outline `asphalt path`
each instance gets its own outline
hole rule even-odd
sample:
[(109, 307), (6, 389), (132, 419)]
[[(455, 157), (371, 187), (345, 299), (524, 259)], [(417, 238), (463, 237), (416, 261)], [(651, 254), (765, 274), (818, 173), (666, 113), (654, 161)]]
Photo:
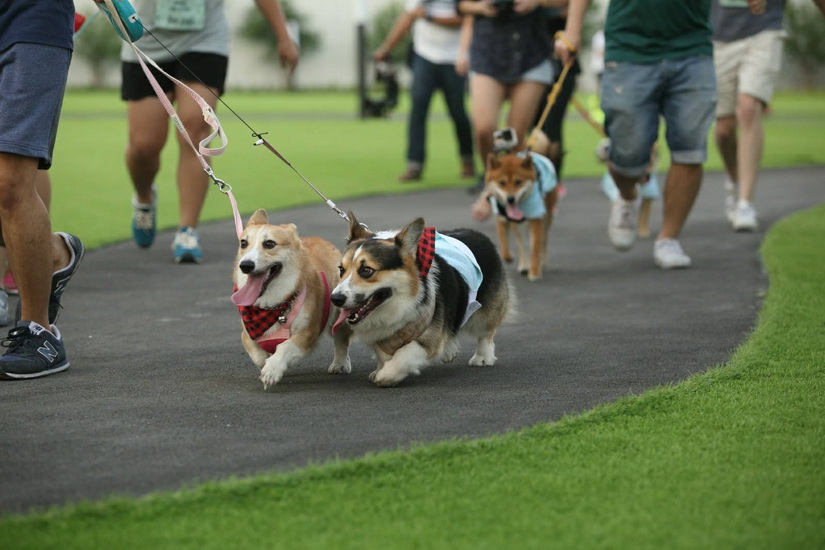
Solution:
[[(608, 204), (595, 179), (571, 180), (551, 235), (551, 267), (540, 282), (530, 283), (510, 268), (520, 301), (520, 321), (503, 326), (496, 337), (498, 364), (480, 368), (466, 366), (475, 346), (467, 338), (454, 364), (433, 366), (394, 389), (377, 388), (367, 380), (373, 365), (368, 349), (357, 343), (351, 351), (354, 371), (349, 375), (326, 374), (333, 346), (329, 337), (270, 392), (264, 392), (255, 368), (241, 346), (239, 315), (230, 301), (232, 264), (237, 242), (230, 219), (201, 227), (206, 262), (197, 266), (172, 263), (169, 232), (160, 234), (153, 249), (139, 250), (131, 241), (91, 251), (66, 292), (60, 321), (72, 366), (67, 372), (37, 380), (0, 383), (0, 515), (113, 495), (138, 496), (228, 477), (294, 469), (306, 464), (457, 437), (482, 437), (557, 419), (630, 394), (677, 381), (723, 363), (752, 330), (767, 282), (757, 253), (766, 227), (794, 211), (825, 201), (825, 168), (764, 171), (756, 200), (763, 228), (757, 233), (733, 234), (723, 217), (721, 175), (709, 173), (681, 240), (694, 263), (691, 269), (665, 272), (653, 266), (651, 240), (638, 241), (632, 250), (621, 254), (610, 247), (605, 232)], [(470, 198), (465, 188), (339, 201), (373, 229), (399, 228), (419, 214), (438, 228), (474, 227), (494, 236), (494, 223), (478, 224), (469, 217)], [(318, 205), (269, 214), (274, 223), (296, 223), (302, 234), (321, 236), (342, 247), (347, 225), (319, 201)], [(652, 228), (660, 227), (661, 202), (653, 206)], [(240, 205), (249, 212), (260, 205)]]

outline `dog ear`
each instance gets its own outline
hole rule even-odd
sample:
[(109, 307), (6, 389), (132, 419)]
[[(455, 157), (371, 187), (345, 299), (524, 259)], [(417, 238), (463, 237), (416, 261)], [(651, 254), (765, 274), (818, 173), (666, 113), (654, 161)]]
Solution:
[(250, 218), (247, 224), (247, 226), (253, 225), (266, 224), (268, 223), (268, 217), (267, 213), (265, 209), (258, 209)]
[(405, 254), (415, 256), (418, 250), (418, 244), (425, 227), (425, 222), (423, 218), (419, 217), (413, 221), (404, 228), (396, 235), (395, 240), (396, 245), (400, 247)]
[(525, 169), (532, 169), (533, 167), (533, 163), (531, 154), (527, 153), (529, 154), (526, 154), (522, 163), (522, 167)]
[(488, 170), (491, 169), (495, 169), (500, 166), (500, 162), (496, 153), (492, 152), (488, 154), (487, 161), (487, 166)]
[(349, 235), (346, 240), (347, 244), (357, 240), (366, 238), (373, 234), (367, 228), (359, 223), (352, 211), (348, 211), (348, 216), (350, 225), (349, 230)]

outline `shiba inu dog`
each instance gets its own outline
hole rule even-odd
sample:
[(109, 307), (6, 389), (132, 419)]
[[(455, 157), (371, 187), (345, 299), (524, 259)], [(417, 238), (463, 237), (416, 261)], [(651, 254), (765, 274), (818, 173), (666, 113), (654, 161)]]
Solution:
[(469, 361), (470, 366), (492, 365), (496, 362), (494, 337), (497, 329), (513, 307), (514, 295), (494, 245), (486, 236), (474, 230), (462, 229), (438, 233), (418, 218), (399, 231), (373, 233), (360, 224), (350, 211), (350, 231), (340, 267), (341, 282), (332, 290), (331, 302), (342, 310), (333, 327), (333, 334), (350, 327), (354, 336), (373, 347), (378, 365), (368, 378), (378, 386), (394, 386), (439, 358), (444, 362), (452, 361), (458, 353), (458, 333), (463, 331), (477, 338), (476, 352)]
[[(337, 313), (330, 305), (330, 289), (339, 283), (338, 270), (341, 260), (341, 253), (334, 245), (318, 237), (299, 237), (295, 224), (271, 225), (265, 210), (259, 209), (251, 217), (240, 238), (233, 274), (234, 288), (231, 301), (239, 308), (243, 324), (242, 343), (250, 358), (261, 370), (260, 378), (266, 390), (277, 383), (288, 369), (312, 350)], [(352, 370), (348, 353), (351, 329), (343, 326), (334, 337), (334, 358), (328, 369), (329, 373), (348, 373)]]
[(492, 153), (488, 156), (485, 177), (485, 190), (493, 204), (493, 211), (497, 214), (496, 226), (502, 260), (513, 262), (509, 244), (509, 233), (512, 224), (526, 221), (529, 234), (529, 260), (524, 247), (520, 228), (516, 225), (515, 232), (518, 255), (518, 272), (527, 275), (531, 282), (541, 278), (543, 269), (547, 262), (549, 233), (553, 220), (554, 209), (558, 201), (557, 178), (552, 163), (545, 157), (535, 152), (499, 154)]

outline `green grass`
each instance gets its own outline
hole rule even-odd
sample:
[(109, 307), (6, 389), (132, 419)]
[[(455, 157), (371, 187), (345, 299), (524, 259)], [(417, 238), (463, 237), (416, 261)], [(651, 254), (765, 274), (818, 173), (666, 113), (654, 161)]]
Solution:
[(0, 542), (5, 549), (90, 548), (354, 548), (526, 548), (777, 549), (822, 548), (825, 543), (825, 359), (825, 255), (821, 254), (821, 237), (825, 232), (825, 204), (781, 221), (769, 231), (762, 252), (772, 282), (754, 334), (734, 355), (729, 363), (676, 384), (601, 406), (584, 414), (498, 436), (472, 441), (453, 441), (370, 455), (358, 460), (314, 466), (296, 472), (229, 480), (139, 499), (113, 499), (0, 520)]
[[(407, 97), (402, 93), (402, 103), (391, 120), (357, 120), (355, 94), (343, 92), (303, 92), (299, 93), (230, 93), (223, 99), (258, 132), (269, 132), (267, 139), (288, 158), (295, 167), (333, 201), (346, 210), (349, 197), (466, 185), (457, 177), (459, 166), (453, 132), (440, 97), (434, 103), (434, 116), (429, 125), (427, 170), (423, 184), (399, 185), (395, 179), (404, 167)], [(127, 134), (124, 105), (115, 91), (98, 92), (70, 91), (67, 95), (51, 174), (53, 183), (53, 228), (78, 233), (90, 247), (129, 239), (130, 199), (132, 192), (123, 158)], [(321, 199), (287, 167), (263, 147), (254, 147), (250, 131), (222, 105), (217, 109), (229, 137), (228, 151), (214, 162), (215, 174), (232, 185), (242, 213), (248, 214), (260, 207), (272, 210), (312, 203)], [(825, 126), (825, 94), (780, 95), (773, 105), (774, 113), (766, 120), (767, 143), (765, 161), (767, 167), (825, 163), (825, 150), (821, 145), (821, 128)], [(599, 136), (571, 110), (566, 128), (565, 176), (597, 176), (603, 169), (592, 154)], [(171, 132), (157, 184), (159, 188), (159, 226), (169, 229), (177, 224), (177, 192), (174, 180), (177, 151), (176, 136)], [(206, 221), (231, 218), (230, 202), (212, 185), (201, 220)], [(721, 165), (712, 143), (707, 170), (719, 170)]]

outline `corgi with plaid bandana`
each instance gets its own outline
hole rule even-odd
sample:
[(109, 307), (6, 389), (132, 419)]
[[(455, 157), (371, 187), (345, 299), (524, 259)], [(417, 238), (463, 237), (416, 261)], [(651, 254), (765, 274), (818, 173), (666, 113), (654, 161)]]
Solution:
[(350, 230), (340, 267), (340, 282), (332, 290), (331, 303), (341, 310), (333, 325), (333, 334), (349, 328), (355, 338), (373, 347), (378, 365), (368, 378), (379, 387), (395, 386), (411, 375), (417, 375), (433, 361), (451, 362), (457, 356), (459, 331), (476, 337), (476, 351), (469, 361), (470, 366), (489, 366), (496, 362), (494, 338), (497, 329), (514, 309), (515, 296), (493, 242), (482, 233), (468, 229), (437, 232), (419, 217), (401, 230), (373, 233), (357, 221), (354, 214), (349, 212)]
[[(261, 370), (260, 378), (266, 391), (280, 381), (289, 367), (295, 364), (315, 347), (322, 334), (329, 333), (330, 320), (338, 313), (330, 302), (331, 289), (339, 283), (338, 270), (342, 255), (334, 245), (317, 237), (300, 237), (294, 224), (270, 225), (266, 210), (260, 209), (251, 216), (240, 238), (233, 274), (234, 285), (231, 300), (238, 308), (243, 326), (242, 343), (250, 358)], [(333, 374), (348, 373), (352, 370), (348, 353), (351, 330), (347, 327), (334, 336), (334, 358), (327, 371)]]

